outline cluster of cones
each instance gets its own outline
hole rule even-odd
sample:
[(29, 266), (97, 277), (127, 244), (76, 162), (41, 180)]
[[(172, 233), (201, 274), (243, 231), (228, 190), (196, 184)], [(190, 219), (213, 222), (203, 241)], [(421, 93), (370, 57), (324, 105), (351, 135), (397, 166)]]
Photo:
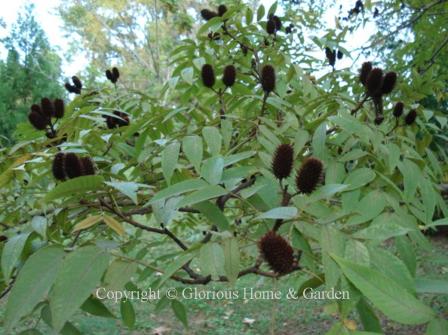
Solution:
[(58, 152), (53, 161), (52, 167), (52, 171), (55, 178), (62, 181), (82, 176), (91, 175), (95, 175), (95, 168), (92, 159), (89, 157), (80, 157), (74, 153), (70, 153)]

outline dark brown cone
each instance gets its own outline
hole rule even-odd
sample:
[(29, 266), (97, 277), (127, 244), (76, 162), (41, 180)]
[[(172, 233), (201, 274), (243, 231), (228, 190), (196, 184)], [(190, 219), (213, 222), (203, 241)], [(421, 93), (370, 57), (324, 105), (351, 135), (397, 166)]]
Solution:
[(261, 83), (264, 91), (268, 93), (273, 91), (275, 88), (276, 82), (276, 78), (275, 69), (270, 65), (266, 65), (262, 68), (261, 75)]
[(394, 107), (393, 112), (394, 117), (398, 118), (403, 114), (404, 108), (404, 103), (402, 102), (397, 102)]
[(107, 116), (106, 119), (106, 123), (108, 128), (111, 129), (115, 128), (129, 125), (129, 118), (127, 114), (118, 111), (114, 111), (114, 114), (119, 117), (121, 118), (119, 119), (111, 116)]
[(30, 109), (32, 110), (30, 111), (38, 112), (36, 113), (42, 114), (42, 111), (40, 105), (36, 104), (33, 104)]
[(72, 76), (72, 81), (75, 87), (80, 90), (82, 89), (82, 83), (80, 79), (76, 76)]
[(331, 50), (330, 48), (326, 47), (325, 50), (326, 57), (330, 65), (334, 67), (336, 60), (336, 54), (335, 50)]
[(417, 111), (414, 109), (413, 108), (405, 117), (405, 121), (406, 125), (411, 125), (415, 122), (417, 115)]
[(278, 16), (274, 15), (273, 17), (272, 15), (272, 20), (274, 21), (275, 25), (275, 29), (278, 31), (280, 31), (282, 27), (282, 24), (280, 18)]
[(367, 87), (367, 91), (370, 96), (375, 96), (381, 94), (382, 87), (383, 81), (383, 73), (382, 69), (378, 68), (373, 68), (367, 78), (366, 87)]
[(80, 159), (76, 154), (72, 153), (67, 153), (65, 156), (65, 164), (64, 164), (66, 176), (69, 178), (75, 178), (81, 176), (83, 171), (82, 164)]
[(268, 231), (260, 240), (258, 244), (260, 252), (263, 257), (273, 271), (279, 274), (285, 274), (290, 272), (293, 268), (294, 260), (293, 250), (289, 243), (285, 239), (279, 235), (272, 231)]
[(84, 176), (89, 175), (93, 175), (95, 174), (95, 170), (93, 162), (90, 157), (84, 157), (82, 158), (81, 159), (82, 171), (82, 175)]
[(52, 102), (48, 97), (47, 99), (46, 97), (41, 99), (41, 106), (42, 114), (43, 114), (48, 118), (54, 117), (55, 113), (54, 107)]
[(397, 76), (396, 72), (387, 72), (383, 79), (382, 90), (382, 94), (390, 94), (394, 88), (397, 80)]
[(61, 99), (55, 99), (54, 102), (54, 116), (57, 118), (62, 118), (64, 115), (64, 101)]
[(113, 67), (112, 70), (113, 77), (114, 81), (112, 82), (116, 83), (120, 76), (120, 75), (119, 71), (117, 67)]
[(224, 5), (220, 5), (218, 8), (218, 15), (222, 17), (227, 11), (227, 7)]
[(235, 66), (231, 65), (229, 65), (224, 68), (223, 77), (223, 82), (225, 86), (230, 87), (235, 83), (236, 75), (236, 70)]
[(28, 119), (31, 124), (38, 130), (44, 130), (49, 123), (49, 119), (44, 115), (35, 111), (32, 110), (28, 115)]
[(360, 81), (365, 87), (367, 83), (367, 79), (369, 75), (372, 70), (372, 63), (370, 62), (367, 62), (363, 63), (361, 68), (359, 77), (360, 79)]
[(337, 53), (337, 59), (339, 59), (339, 60), (343, 58), (343, 54), (342, 51), (338, 50)]
[(298, 171), (296, 178), (296, 184), (297, 190), (301, 193), (309, 194), (313, 192), (321, 181), (323, 174), (323, 166), (322, 162), (318, 159), (311, 157), (305, 160), (302, 165)]
[(275, 34), (276, 30), (276, 28), (275, 21), (273, 19), (269, 19), (267, 22), (266, 26), (266, 30), (268, 34)]
[(219, 15), (215, 12), (207, 9), (202, 9), (200, 13), (203, 19), (207, 21), (208, 21), (213, 18)]
[(106, 78), (110, 81), (112, 82), (114, 78), (113, 74), (112, 74), (111, 70), (107, 69), (109, 70), (106, 70), (105, 75), (106, 73)]
[(58, 180), (64, 180), (66, 179), (65, 170), (64, 165), (65, 167), (65, 154), (61, 152), (60, 152), (55, 155), (52, 166), (52, 172), (54, 177)]
[(282, 144), (277, 147), (272, 162), (272, 169), (275, 176), (279, 180), (283, 179), (288, 178), (291, 173), (293, 167), (294, 151), (292, 146), (288, 144)]
[(209, 64), (204, 64), (201, 71), (201, 75), (204, 86), (211, 88), (214, 86), (215, 82), (215, 76), (213, 67)]

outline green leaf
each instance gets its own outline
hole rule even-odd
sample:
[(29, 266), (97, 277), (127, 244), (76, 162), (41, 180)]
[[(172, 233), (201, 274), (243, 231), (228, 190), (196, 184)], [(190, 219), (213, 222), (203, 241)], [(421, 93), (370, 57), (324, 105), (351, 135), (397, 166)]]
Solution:
[(129, 198), (137, 205), (138, 204), (137, 193), (137, 192), (139, 188), (139, 184), (134, 182), (121, 182), (116, 181), (112, 182), (106, 182), (104, 183), (112, 187), (128, 197)]
[(296, 134), (294, 144), (294, 151), (297, 156), (302, 150), (309, 139), (309, 134), (306, 130), (300, 129), (299, 129)]
[(200, 267), (204, 275), (212, 275), (212, 279), (217, 280), (218, 276), (224, 274), (224, 264), (225, 258), (223, 249), (218, 243), (210, 242), (202, 246), (200, 250)]
[(381, 324), (373, 309), (364, 298), (361, 298), (357, 305), (357, 310), (364, 328), (366, 331), (377, 332), (381, 334), (382, 332)]
[(1, 264), (3, 276), (6, 282), (8, 282), (10, 278), (11, 272), (12, 272), (20, 257), (24, 248), (26, 242), (30, 234), (29, 232), (25, 233), (22, 233), (12, 237), (7, 241), (3, 249), (1, 261)]
[(218, 197), (227, 193), (227, 191), (223, 188), (217, 185), (210, 185), (212, 186), (207, 186), (191, 194), (186, 196), (178, 203), (178, 207), (190, 206), (198, 203), (207, 200)]
[(399, 284), (385, 276), (381, 273), (368, 267), (356, 264), (345, 260), (333, 254), (332, 257), (339, 265), (345, 276), (379, 309), (387, 316), (391, 319), (398, 322), (411, 325), (425, 323), (434, 318), (434, 312), (411, 294)]
[(208, 185), (205, 181), (198, 179), (191, 180), (187, 180), (170, 186), (156, 193), (148, 204), (152, 204), (160, 200), (163, 200), (169, 197), (175, 196), (187, 192), (197, 190), (204, 187)]
[(180, 144), (177, 142), (170, 144), (163, 149), (161, 156), (161, 163), (163, 174), (168, 184), (170, 184), (171, 178), (173, 174), (177, 164), (179, 155), (180, 148)]
[(221, 150), (222, 142), (222, 137), (219, 131), (216, 127), (203, 127), (202, 132), (203, 136), (207, 144), (209, 153), (212, 155), (210, 156), (215, 156), (219, 154)]
[(417, 278), (416, 277), (415, 282), (416, 289), (418, 293), (422, 293), (443, 294), (448, 294), (448, 282), (447, 280), (437, 279), (421, 278)]
[(135, 325), (136, 318), (135, 316), (135, 312), (132, 304), (130, 300), (125, 299), (121, 301), (120, 305), (120, 309), (121, 315), (123, 322), (128, 328), (133, 329)]
[(132, 275), (136, 272), (138, 267), (136, 263), (123, 261), (118, 259), (113, 261), (109, 267), (105, 275), (104, 280), (104, 284), (107, 289), (112, 290), (121, 290), (125, 285), (130, 280)]
[(428, 325), (427, 329), (426, 330), (425, 335), (446, 335), (448, 332), (448, 321), (443, 319), (433, 319)]
[(262, 5), (260, 5), (257, 11), (257, 21), (259, 21), (264, 17), (265, 13), (265, 7)]
[(368, 168), (360, 168), (350, 173), (345, 180), (344, 183), (350, 186), (347, 190), (355, 190), (353, 189), (359, 188), (367, 184), (373, 180), (375, 179), (375, 172)]
[(12, 329), (21, 318), (32, 312), (33, 308), (41, 301), (45, 298), (54, 282), (64, 256), (64, 252), (62, 248), (55, 246), (41, 248), (29, 257), (18, 275), (15, 283), (11, 290), (6, 306), (5, 317), (5, 328), (8, 330)]
[(198, 173), (200, 173), (200, 169), (203, 156), (203, 141), (201, 137), (196, 135), (192, 136), (188, 136), (183, 139), (182, 145), (182, 149), (185, 154), (187, 158), (194, 167)]
[(312, 148), (313, 156), (314, 156), (320, 159), (325, 160), (326, 156), (326, 149), (325, 145), (326, 139), (326, 130), (327, 130), (325, 121), (315, 130), (315, 132), (312, 139)]
[(76, 311), (90, 295), (100, 282), (101, 278), (109, 263), (109, 255), (103, 250), (95, 246), (86, 246), (78, 249), (68, 255), (65, 259), (57, 276), (53, 289), (50, 294), (50, 307), (53, 321), (53, 326), (56, 331), (61, 330), (65, 323)]
[(31, 225), (32, 226), (34, 231), (39, 234), (42, 238), (46, 239), (47, 220), (45, 217), (41, 216), (35, 216), (32, 218)]
[(320, 287), (323, 283), (324, 285), (324, 274), (319, 274), (319, 275), (311, 277), (311, 278), (307, 280), (302, 283), (298, 290), (297, 296), (300, 297), (302, 296), (304, 292), (307, 288), (311, 288), (314, 289)]
[(240, 253), (237, 240), (233, 238), (229, 238), (224, 240), (223, 244), (225, 261), (224, 262), (224, 269), (227, 277), (232, 286), (234, 285), (238, 277), (240, 269)]
[(413, 229), (402, 226), (395, 222), (394, 221), (393, 216), (388, 213), (384, 213), (378, 217), (366, 228), (355, 233), (354, 237), (358, 238), (376, 240), (382, 241), (392, 237), (405, 235), (413, 230)]
[(203, 201), (192, 206), (201, 212), (201, 214), (205, 215), (209, 221), (213, 224), (217, 226), (220, 231), (226, 231), (229, 229), (230, 225), (227, 218), (219, 208), (214, 204), (209, 201)]
[(255, 218), (257, 219), (290, 219), (295, 218), (298, 212), (297, 208), (293, 207), (280, 207), (269, 210)]
[(217, 185), (221, 180), (223, 172), (224, 166), (224, 159), (220, 156), (216, 156), (218, 157), (213, 157), (206, 160), (203, 163), (201, 171), (201, 177), (202, 177), (211, 184), (213, 185)]
[(103, 303), (98, 299), (93, 296), (91, 296), (82, 304), (81, 308), (83, 311), (95, 316), (103, 317), (108, 318), (116, 318)]
[(64, 197), (76, 195), (80, 194), (84, 194), (90, 191), (96, 191), (101, 189), (104, 181), (103, 177), (99, 175), (92, 175), (86, 176), (79, 177), (60, 183), (56, 187), (46, 194), (45, 201), (47, 202)]
[(196, 252), (186, 252), (182, 254), (177, 258), (169, 263), (158, 283), (157, 288), (160, 288), (172, 275), (176, 273), (177, 270), (187, 263), (196, 256)]
[(187, 312), (185, 306), (180, 301), (176, 300), (172, 300), (171, 302), (171, 306), (176, 317), (182, 322), (185, 327), (188, 327), (188, 323)]
[(405, 264), (412, 276), (415, 276), (416, 268), (416, 256), (413, 244), (411, 242), (407, 236), (399, 236), (395, 238), (395, 239), (397, 250), (399, 254), (401, 259), (403, 260)]
[(344, 235), (340, 232), (334, 228), (330, 227), (323, 227), (321, 231), (320, 243), (322, 247), (322, 263), (324, 271), (325, 277), (325, 281), (326, 289), (330, 289), (336, 286), (340, 276), (340, 272), (339, 268), (335, 262), (330, 256), (330, 253), (338, 255), (344, 258), (345, 254), (345, 249), (346, 239)]

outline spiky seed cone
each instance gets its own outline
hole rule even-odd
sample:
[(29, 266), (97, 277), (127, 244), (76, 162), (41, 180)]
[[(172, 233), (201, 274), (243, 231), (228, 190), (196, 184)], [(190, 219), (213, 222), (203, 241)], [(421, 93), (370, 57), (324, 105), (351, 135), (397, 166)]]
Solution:
[(110, 81), (112, 82), (114, 78), (113, 74), (112, 74), (111, 70), (107, 69), (105, 72), (106, 78)]
[(66, 179), (65, 168), (65, 154), (61, 152), (60, 152), (55, 155), (52, 166), (52, 172), (54, 177), (58, 180), (64, 180)]
[(343, 54), (341, 50), (338, 50), (337, 53), (337, 57), (339, 60), (343, 58)]
[(282, 23), (280, 18), (278, 16), (274, 15), (273, 17), (272, 15), (272, 20), (274, 21), (275, 25), (275, 29), (278, 31), (280, 31), (282, 27)]
[(411, 125), (415, 122), (417, 115), (417, 111), (414, 109), (413, 108), (405, 117), (405, 121), (406, 125)]
[(403, 114), (404, 108), (404, 103), (402, 102), (397, 102), (394, 107), (393, 112), (394, 117), (398, 118)]
[(321, 181), (323, 174), (323, 164), (318, 158), (308, 157), (302, 164), (300, 168), (297, 173), (296, 180), (296, 184), (297, 190), (301, 193), (309, 194), (313, 192)]
[(396, 72), (387, 72), (383, 79), (382, 90), (382, 94), (390, 94), (394, 88), (397, 80), (397, 76)]
[(54, 102), (54, 116), (57, 118), (62, 118), (64, 115), (64, 101), (61, 99), (55, 99)]
[(370, 62), (366, 62), (364, 63), (363, 63), (361, 68), (359, 78), (361, 83), (362, 83), (365, 87), (367, 83), (367, 79), (369, 75), (372, 70), (372, 63)]
[(28, 119), (31, 124), (38, 130), (44, 130), (49, 123), (49, 119), (44, 115), (35, 111), (32, 110), (28, 115)]
[(201, 71), (201, 75), (204, 86), (211, 88), (214, 86), (215, 82), (215, 74), (212, 65), (208, 64), (204, 64)]
[(43, 113), (46, 117), (51, 118), (55, 113), (54, 107), (52, 102), (48, 97), (47, 99), (46, 97), (41, 99), (41, 103), (42, 115)]
[(117, 111), (114, 111), (114, 114), (121, 118), (119, 119), (115, 119), (118, 126), (120, 127), (129, 125), (129, 116), (125, 113)]
[(81, 176), (83, 171), (82, 164), (80, 159), (76, 154), (72, 153), (67, 153), (65, 156), (65, 164), (64, 164), (66, 175), (69, 178), (75, 178)]
[(84, 157), (82, 158), (81, 159), (82, 171), (82, 175), (84, 176), (89, 175), (93, 175), (95, 174), (95, 170), (93, 162), (90, 157)]
[(40, 105), (36, 104), (33, 104), (30, 109), (32, 110), (30, 111), (38, 112), (36, 113), (42, 114), (42, 111)]
[(224, 5), (220, 5), (218, 8), (218, 15), (222, 17), (227, 11), (227, 7)]
[(236, 70), (235, 66), (231, 65), (229, 65), (224, 68), (223, 77), (223, 82), (226, 87), (231, 87), (235, 83), (236, 75)]
[(284, 274), (289, 273), (292, 269), (294, 261), (293, 249), (290, 245), (284, 238), (272, 231), (268, 231), (260, 240), (258, 244), (260, 252), (263, 257), (273, 271), (280, 274)]
[(276, 28), (274, 20), (270, 19), (269, 19), (266, 24), (266, 31), (267, 33), (273, 35), (271, 34), (275, 34)]
[(117, 127), (116, 118), (110, 116), (106, 116), (106, 124), (108, 128), (108, 129), (112, 129)]
[(119, 71), (117, 67), (113, 67), (112, 69), (112, 73), (114, 78), (112, 79), (114, 79), (114, 83), (117, 82), (118, 78), (119, 80), (120, 75)]
[(266, 65), (262, 68), (261, 75), (261, 82), (263, 90), (268, 93), (273, 91), (275, 88), (276, 82), (276, 78), (275, 69), (270, 65)]
[(74, 85), (74, 86), (80, 90), (82, 89), (82, 83), (80, 79), (76, 76), (72, 76), (72, 81)]
[(272, 169), (274, 174), (277, 179), (281, 180), (289, 177), (291, 173), (293, 167), (294, 151), (292, 146), (288, 144), (280, 144), (277, 148), (274, 154), (272, 162)]
[(73, 90), (73, 86), (71, 84), (67, 83), (65, 83), (64, 86), (66, 90), (70, 93), (74, 93)]
[(200, 13), (203, 19), (207, 21), (208, 21), (213, 18), (219, 15), (215, 12), (207, 9), (202, 9)]
[(367, 87), (367, 91), (370, 96), (375, 96), (379, 94), (381, 94), (383, 81), (383, 73), (382, 69), (378, 68), (373, 68), (370, 72), (367, 78), (366, 87)]
[(326, 57), (328, 61), (331, 66), (334, 66), (336, 61), (336, 51), (334, 50), (329, 49), (331, 48), (326, 47), (325, 50)]

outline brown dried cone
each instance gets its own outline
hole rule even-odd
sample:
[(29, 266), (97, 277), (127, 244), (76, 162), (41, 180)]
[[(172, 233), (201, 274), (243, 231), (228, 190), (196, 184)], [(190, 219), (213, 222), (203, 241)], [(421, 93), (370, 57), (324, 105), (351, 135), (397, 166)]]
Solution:
[(203, 85), (209, 88), (211, 88), (214, 86), (215, 82), (215, 76), (213, 67), (209, 64), (204, 64), (202, 67), (201, 74)]
[(261, 82), (263, 89), (266, 93), (272, 92), (275, 88), (276, 82), (276, 78), (275, 69), (270, 65), (266, 65), (262, 68), (261, 75)]
[(310, 157), (305, 159), (297, 173), (296, 180), (296, 185), (298, 192), (308, 194), (312, 193), (318, 185), (322, 180), (323, 174), (323, 164), (318, 158)]
[(277, 31), (281, 30), (282, 26), (282, 25), (281, 21), (279, 17), (275, 15), (273, 15), (271, 19), (273, 20), (275, 24), (275, 28)]
[(35, 128), (38, 130), (44, 130), (49, 124), (50, 119), (45, 115), (41, 112), (41, 108), (37, 105), (33, 105), (32, 104), (30, 113), (28, 115), (28, 119), (29, 121), (33, 126)]
[(394, 88), (397, 80), (397, 76), (396, 72), (387, 72), (383, 79), (382, 88), (382, 94), (390, 94)]
[(82, 158), (81, 159), (82, 171), (82, 175), (85, 176), (89, 175), (93, 175), (95, 174), (95, 170), (93, 162), (90, 157), (84, 157)]
[(203, 19), (207, 21), (208, 21), (213, 18), (219, 15), (215, 12), (207, 9), (202, 9), (200, 13)]
[(224, 5), (219, 5), (218, 10), (218, 14), (219, 16), (223, 16), (227, 11), (227, 7)]
[(405, 121), (406, 125), (411, 125), (415, 122), (417, 115), (417, 111), (414, 109), (413, 108), (405, 117)]
[(277, 148), (274, 154), (272, 162), (272, 170), (276, 178), (280, 180), (288, 178), (291, 173), (293, 167), (294, 151), (292, 146), (288, 144), (280, 144)]
[(328, 47), (326, 47), (325, 50), (326, 57), (330, 65), (334, 67), (336, 60), (336, 51), (334, 50), (332, 50)]
[(65, 156), (65, 164), (64, 164), (66, 176), (69, 178), (75, 178), (83, 175), (83, 169), (82, 165), (81, 160), (76, 154), (72, 153), (67, 153)]
[(106, 77), (109, 81), (113, 82), (114, 77), (111, 70), (107, 69), (105, 72)]
[(403, 114), (404, 108), (404, 103), (402, 102), (397, 102), (394, 107), (393, 112), (394, 117), (398, 118)]
[(367, 78), (366, 86), (367, 88), (367, 93), (371, 96), (375, 96), (381, 94), (382, 87), (383, 81), (383, 73), (382, 69), (378, 68), (373, 68), (370, 72)]
[(55, 99), (54, 102), (54, 116), (57, 118), (62, 118), (64, 115), (64, 101), (61, 99)]
[(72, 76), (72, 81), (74, 85), (74, 86), (80, 90), (82, 89), (82, 83), (80, 79), (76, 76)]
[(64, 86), (69, 93), (81, 94), (79, 93), (81, 93), (81, 89), (80, 89), (75, 86), (68, 83), (65, 83)]
[(119, 71), (117, 67), (113, 67), (112, 69), (112, 73), (114, 78), (113, 77), (114, 81), (112, 82), (116, 83), (120, 76), (120, 75)]
[(364, 63), (363, 63), (361, 68), (360, 71), (360, 76), (359, 74), (360, 81), (365, 87), (367, 83), (367, 79), (372, 69), (372, 63), (370, 62), (366, 62)]
[(117, 111), (115, 111), (112, 113), (120, 118), (109, 116), (106, 117), (106, 123), (108, 128), (111, 129), (119, 127), (121, 127), (129, 125), (130, 121), (129, 120), (129, 116), (125, 113)]
[(341, 60), (343, 58), (343, 54), (341, 50), (338, 50), (337, 53), (337, 59)]
[(65, 154), (61, 152), (60, 152), (55, 155), (52, 166), (52, 172), (54, 177), (58, 180), (64, 180), (66, 179), (65, 166)]
[(266, 24), (266, 29), (267, 33), (273, 35), (271, 34), (275, 34), (276, 30), (276, 25), (274, 20), (273, 19), (269, 19)]
[(43, 114), (49, 118), (53, 117), (55, 114), (54, 107), (52, 101), (48, 98), (45, 97), (41, 99), (41, 106), (42, 114)]
[(260, 252), (263, 257), (273, 271), (279, 274), (285, 274), (290, 272), (293, 268), (294, 260), (293, 250), (289, 243), (285, 239), (279, 235), (272, 231), (270, 231), (262, 237), (258, 243)]
[(223, 82), (226, 87), (231, 87), (235, 83), (236, 75), (236, 70), (235, 66), (231, 65), (229, 65), (224, 68), (223, 77)]

